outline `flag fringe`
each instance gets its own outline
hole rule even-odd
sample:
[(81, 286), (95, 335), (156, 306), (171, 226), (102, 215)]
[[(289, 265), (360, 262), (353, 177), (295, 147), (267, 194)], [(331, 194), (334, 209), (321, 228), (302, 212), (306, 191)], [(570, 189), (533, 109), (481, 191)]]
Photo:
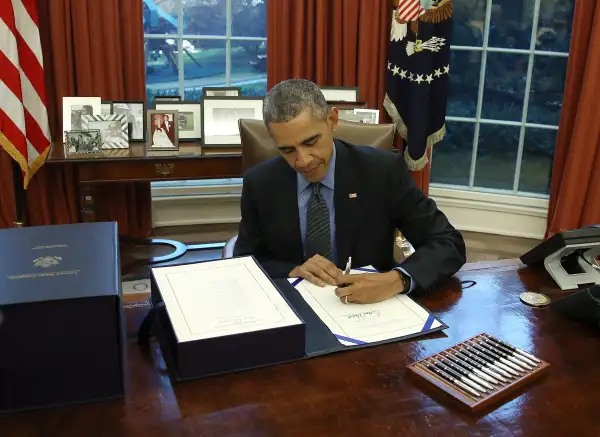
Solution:
[(31, 165), (28, 164), (25, 158), (2, 132), (0, 132), (0, 144), (6, 151), (19, 165), (24, 175), (24, 189), (28, 188), (29, 183), (35, 174), (44, 163), (51, 149), (51, 144), (49, 144), (43, 152), (35, 159)]
[[(420, 171), (428, 164), (429, 160), (428, 158), (430, 149), (444, 138), (446, 131), (446, 126), (444, 123), (441, 128), (427, 137), (426, 148), (423, 156), (417, 159), (413, 159), (408, 152), (408, 148), (405, 148), (404, 153), (404, 158), (410, 171)], [(408, 140), (408, 129), (397, 109), (395, 105), (386, 93), (384, 100), (384, 107), (394, 123), (397, 127), (397, 130), (401, 137), (406, 141)]]

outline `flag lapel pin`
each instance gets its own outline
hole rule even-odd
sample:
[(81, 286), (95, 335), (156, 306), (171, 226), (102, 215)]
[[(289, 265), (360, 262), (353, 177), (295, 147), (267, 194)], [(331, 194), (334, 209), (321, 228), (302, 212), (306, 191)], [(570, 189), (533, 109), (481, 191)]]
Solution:
[(350, 193), (349, 196), (350, 199), (353, 199), (357, 198), (357, 194), (355, 193)]

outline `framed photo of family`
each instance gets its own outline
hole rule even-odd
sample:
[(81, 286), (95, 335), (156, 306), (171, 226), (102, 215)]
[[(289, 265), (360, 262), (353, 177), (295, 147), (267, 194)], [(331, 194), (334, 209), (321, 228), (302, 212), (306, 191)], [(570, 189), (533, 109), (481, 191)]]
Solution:
[(165, 111), (178, 111), (178, 137), (179, 141), (199, 141), (202, 136), (201, 122), (202, 106), (200, 102), (188, 101), (184, 101), (180, 102), (158, 103), (156, 105), (156, 110)]
[(176, 151), (179, 149), (178, 134), (178, 110), (159, 110), (155, 109), (147, 111), (147, 132), (146, 147), (148, 151)]
[(240, 119), (248, 119), (263, 120), (262, 111), (263, 97), (211, 97), (207, 96), (202, 99), (203, 104), (202, 113), (202, 146), (207, 147), (240, 147), (241, 141), (238, 124)]
[(73, 130), (65, 132), (65, 151), (67, 155), (99, 155), (101, 152), (101, 146), (102, 142), (100, 130), (94, 129), (88, 130)]
[(82, 120), (83, 115), (101, 115), (102, 111), (102, 99), (99, 97), (63, 97), (62, 103), (63, 111), (63, 142), (66, 143), (66, 131), (83, 131)]

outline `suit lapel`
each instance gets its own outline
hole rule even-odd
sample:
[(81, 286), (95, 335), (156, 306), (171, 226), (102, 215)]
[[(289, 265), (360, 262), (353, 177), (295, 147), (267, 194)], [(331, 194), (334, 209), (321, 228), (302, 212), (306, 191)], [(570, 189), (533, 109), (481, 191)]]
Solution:
[(304, 257), (303, 252), (300, 228), (298, 203), (297, 192), (297, 179), (296, 172), (282, 159), (280, 164), (283, 166), (282, 176), (279, 181), (277, 190), (283, 194), (279, 196), (278, 203), (280, 203), (278, 210), (283, 216), (283, 220), (277, 220), (277, 223), (281, 223), (282, 231), (281, 235), (287, 236), (281, 241), (289, 244), (288, 250), (293, 254), (298, 263), (302, 262)]
[(353, 159), (351, 152), (347, 145), (336, 139), (335, 144), (336, 149), (335, 188), (334, 196), (335, 210), (336, 237), (338, 253), (338, 266), (345, 266), (348, 257), (351, 256), (356, 227), (359, 219), (359, 215), (361, 199), (359, 186), (360, 180), (357, 176), (360, 170)]

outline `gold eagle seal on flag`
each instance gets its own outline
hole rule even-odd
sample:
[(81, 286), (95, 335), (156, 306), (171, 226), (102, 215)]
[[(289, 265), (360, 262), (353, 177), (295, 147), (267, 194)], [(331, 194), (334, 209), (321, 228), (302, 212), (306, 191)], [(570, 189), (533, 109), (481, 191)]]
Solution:
[[(452, 0), (446, 0), (434, 1), (430, 0), (394, 0), (396, 9), (393, 15), (391, 31), (391, 41), (401, 41), (406, 37), (409, 22), (413, 33), (418, 34), (419, 22), (434, 23), (438, 23), (449, 19), (452, 15)], [(413, 51), (422, 51), (418, 47)], [(423, 3), (430, 8), (425, 9)]]

